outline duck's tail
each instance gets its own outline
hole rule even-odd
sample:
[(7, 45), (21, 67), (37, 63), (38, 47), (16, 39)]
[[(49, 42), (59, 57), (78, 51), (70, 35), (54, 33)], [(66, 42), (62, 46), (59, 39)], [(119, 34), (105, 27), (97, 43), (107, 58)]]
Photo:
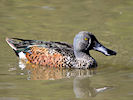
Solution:
[(23, 44), (23, 40), (24, 42), (25, 40), (17, 38), (6, 38), (6, 41), (12, 49), (13, 49), (17, 56), (19, 56), (19, 53), (24, 50), (25, 47), (28, 47), (21, 44)]
[(17, 46), (16, 48), (14, 44), (15, 43), (13, 39), (6, 38), (6, 41), (12, 49), (16, 51), (17, 50)]

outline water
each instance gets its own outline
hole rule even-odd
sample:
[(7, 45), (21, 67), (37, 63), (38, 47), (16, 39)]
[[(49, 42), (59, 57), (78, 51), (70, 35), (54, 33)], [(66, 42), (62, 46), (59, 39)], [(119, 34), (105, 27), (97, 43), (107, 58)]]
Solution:
[[(133, 12), (133, 0), (119, 0), (115, 1), (111, 0), (58, 0), (31, 0), (20, 0), (0, 0), (0, 45), (0, 96), (0, 100), (65, 100), (76, 100), (79, 98), (82, 100), (88, 100), (86, 99), (95, 100), (112, 100), (117, 98), (117, 100), (133, 100), (133, 85), (132, 87), (133, 79), (133, 41), (133, 34), (132, 36), (133, 28)], [(90, 75), (88, 70), (77, 70), (63, 69), (37, 68), (32, 65), (26, 65), (27, 69), (23, 70), (19, 69), (19, 61), (11, 49), (5, 41), (5, 37), (16, 37), (28, 39), (60, 41), (67, 42), (72, 44), (73, 38), (78, 32), (83, 30), (87, 30), (95, 34), (99, 41), (107, 47), (118, 52), (117, 56), (106, 57), (102, 54), (95, 51), (91, 51), (91, 55), (95, 58), (99, 65), (97, 71), (96, 75)]]

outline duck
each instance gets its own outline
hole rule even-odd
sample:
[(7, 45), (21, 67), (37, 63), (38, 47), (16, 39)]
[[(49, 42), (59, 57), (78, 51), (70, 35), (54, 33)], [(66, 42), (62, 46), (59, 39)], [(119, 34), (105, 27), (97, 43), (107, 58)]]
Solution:
[(112, 50), (107, 48), (101, 44), (91, 32), (86, 31), (82, 31), (75, 35), (73, 42), (73, 45), (63, 42), (46, 41), (36, 40), (31, 40), (16, 38), (6, 38), (6, 41), (9, 45), (14, 51), (15, 53), (19, 58), (19, 59), (23, 59), (25, 62), (29, 62), (32, 64), (33, 64), (45, 67), (45, 66), (49, 66), (61, 68), (69, 68), (88, 69), (95, 68), (97, 67), (97, 63), (95, 59), (91, 56), (89, 51), (92, 50), (98, 51), (102, 53), (107, 56), (117, 55), (116, 54), (116, 52)]

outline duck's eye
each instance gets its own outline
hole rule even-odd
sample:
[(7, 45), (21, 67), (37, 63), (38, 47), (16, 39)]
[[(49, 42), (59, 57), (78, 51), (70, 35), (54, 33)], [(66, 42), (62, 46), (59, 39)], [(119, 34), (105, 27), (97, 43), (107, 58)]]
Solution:
[(85, 37), (84, 40), (88, 41), (87, 40), (89, 39)]

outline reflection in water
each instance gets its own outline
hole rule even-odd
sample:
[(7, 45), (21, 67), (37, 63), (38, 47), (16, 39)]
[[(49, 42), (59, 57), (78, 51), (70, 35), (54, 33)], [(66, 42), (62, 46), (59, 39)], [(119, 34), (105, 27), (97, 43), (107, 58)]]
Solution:
[(99, 88), (95, 88), (95, 86), (92, 86), (91, 83), (90, 77), (91, 77), (95, 74), (90, 74), (90, 70), (76, 69), (64, 69), (62, 68), (58, 69), (60, 68), (46, 67), (38, 66), (31, 64), (27, 64), (25, 63), (21, 60), (19, 63), (19, 68), (20, 66), (23, 70), (25, 67), (27, 71), (28, 69), (28, 79), (31, 80), (54, 80), (66, 78), (74, 78), (73, 83), (73, 90), (75, 94), (76, 98), (81, 98), (94, 97), (99, 93), (111, 88), (112, 87), (106, 87), (104, 86)]
[(76, 77), (74, 80), (73, 84), (73, 88), (76, 98), (81, 98), (94, 97), (99, 93), (111, 88), (112, 87), (104, 87), (96, 88), (92, 86), (91, 85), (91, 80), (90, 82), (89, 77)]

